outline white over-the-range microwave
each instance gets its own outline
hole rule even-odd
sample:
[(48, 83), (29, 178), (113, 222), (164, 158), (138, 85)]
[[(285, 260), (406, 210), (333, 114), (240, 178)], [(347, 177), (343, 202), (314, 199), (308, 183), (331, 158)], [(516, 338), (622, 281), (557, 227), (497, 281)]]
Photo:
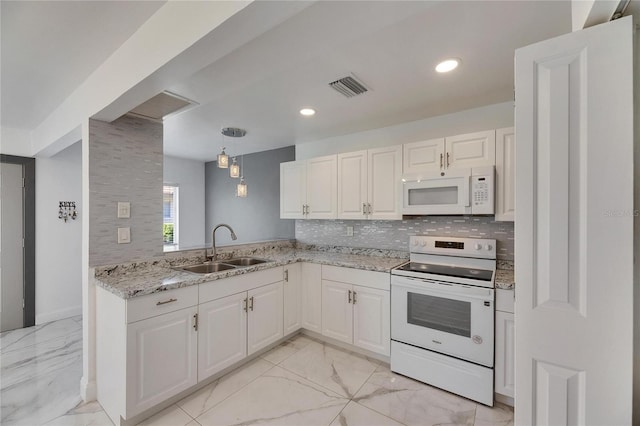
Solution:
[(436, 172), (419, 176), (403, 176), (403, 215), (494, 215), (495, 181), (495, 166), (463, 169), (452, 169), (445, 172)]

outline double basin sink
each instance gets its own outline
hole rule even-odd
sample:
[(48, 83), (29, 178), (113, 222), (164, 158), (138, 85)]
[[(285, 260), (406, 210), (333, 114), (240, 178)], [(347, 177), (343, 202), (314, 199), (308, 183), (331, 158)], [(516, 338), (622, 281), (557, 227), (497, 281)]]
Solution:
[(210, 273), (251, 266), (268, 262), (267, 260), (249, 257), (242, 257), (238, 258), (233, 258), (228, 260), (207, 262), (199, 264), (175, 268), (179, 270), (200, 274), (205, 274)]

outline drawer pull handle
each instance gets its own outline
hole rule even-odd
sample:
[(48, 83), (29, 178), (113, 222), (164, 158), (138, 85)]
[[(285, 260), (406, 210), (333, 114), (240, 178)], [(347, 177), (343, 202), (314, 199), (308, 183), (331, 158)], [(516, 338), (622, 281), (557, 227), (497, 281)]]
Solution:
[(352, 302), (352, 292), (350, 289), (348, 292), (348, 303), (351, 304)]
[(254, 298), (253, 296), (249, 298), (250, 303), (249, 308), (252, 312), (254, 309)]
[(171, 298), (171, 299), (164, 301), (160, 301), (156, 303), (157, 306), (164, 305), (170, 303), (175, 302), (178, 300), (175, 298)]
[(353, 291), (353, 295), (352, 297), (354, 306), (357, 302), (357, 299), (356, 298), (357, 292), (355, 291)]

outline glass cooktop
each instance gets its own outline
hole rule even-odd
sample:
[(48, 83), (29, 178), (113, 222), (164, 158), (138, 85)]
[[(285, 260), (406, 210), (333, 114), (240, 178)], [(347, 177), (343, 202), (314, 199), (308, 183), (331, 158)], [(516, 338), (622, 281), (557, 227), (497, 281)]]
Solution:
[(431, 264), (414, 262), (410, 262), (395, 269), (402, 271), (426, 273), (437, 275), (470, 279), (474, 279), (482, 281), (491, 281), (493, 276), (493, 270), (488, 270), (478, 269), (443, 265)]

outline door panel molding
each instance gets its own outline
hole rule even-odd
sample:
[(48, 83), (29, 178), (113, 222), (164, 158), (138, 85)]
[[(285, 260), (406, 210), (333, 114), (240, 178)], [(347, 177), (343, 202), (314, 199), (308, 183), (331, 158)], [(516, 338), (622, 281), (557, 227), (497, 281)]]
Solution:
[(23, 166), (23, 175), (25, 183), (24, 194), (24, 260), (24, 298), (25, 304), (23, 322), (24, 327), (29, 327), (35, 325), (35, 165), (35, 158), (0, 154), (0, 163), (17, 164)]

